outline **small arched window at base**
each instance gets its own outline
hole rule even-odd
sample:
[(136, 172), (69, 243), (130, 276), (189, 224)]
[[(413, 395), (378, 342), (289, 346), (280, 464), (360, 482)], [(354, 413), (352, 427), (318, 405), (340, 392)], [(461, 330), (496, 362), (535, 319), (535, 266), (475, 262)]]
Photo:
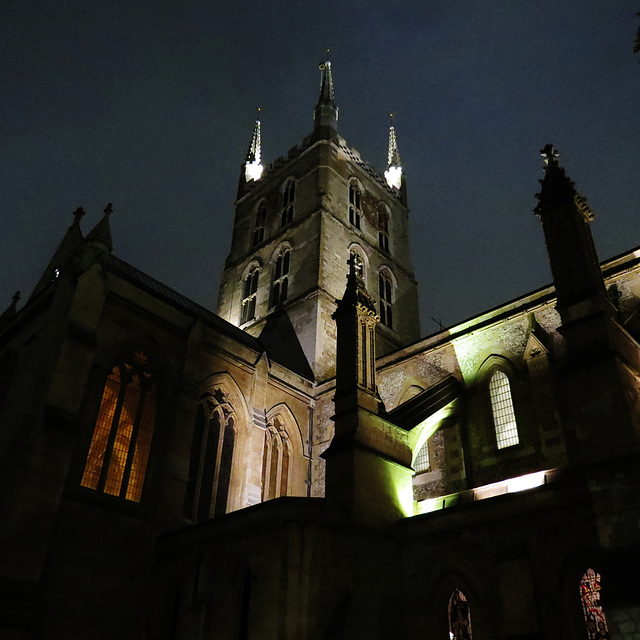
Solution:
[(519, 444), (519, 437), (512, 399), (511, 388), (508, 376), (502, 370), (496, 370), (491, 376), (489, 383), (489, 391), (495, 432), (496, 442), (498, 449), (502, 449)]
[(472, 640), (473, 636), (472, 633), (470, 609), (469, 604), (465, 596), (459, 589), (455, 589), (450, 598), (448, 606), (449, 634), (450, 640)]
[(580, 595), (585, 623), (589, 640), (609, 640), (609, 635), (607, 621), (601, 603), (601, 581), (600, 574), (589, 568), (582, 577), (580, 584)]

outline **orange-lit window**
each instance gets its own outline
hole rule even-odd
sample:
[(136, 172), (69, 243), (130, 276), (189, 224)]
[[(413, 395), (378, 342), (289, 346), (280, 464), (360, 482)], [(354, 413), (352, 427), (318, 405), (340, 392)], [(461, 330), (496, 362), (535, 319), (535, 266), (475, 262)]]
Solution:
[(146, 355), (139, 351), (119, 360), (107, 378), (81, 482), (83, 487), (136, 502), (140, 501), (150, 452), (157, 410), (157, 394), (153, 374), (149, 367)]
[(277, 416), (270, 425), (265, 434), (265, 442), (262, 477), (262, 497), (263, 501), (287, 495), (289, 464), (290, 455), (289, 446), (289, 440), (282, 420)]
[(183, 515), (195, 522), (205, 521), (215, 516), (226, 514), (230, 482), (235, 436), (235, 414), (223, 391), (216, 388), (211, 394), (206, 396), (198, 406), (193, 436), (189, 470), (189, 479), (186, 488)]

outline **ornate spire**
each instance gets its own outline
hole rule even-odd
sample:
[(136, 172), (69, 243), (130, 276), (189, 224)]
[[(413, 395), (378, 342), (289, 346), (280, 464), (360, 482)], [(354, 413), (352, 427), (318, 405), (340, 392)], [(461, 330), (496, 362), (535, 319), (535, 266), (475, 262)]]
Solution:
[(327, 60), (319, 64), (319, 68), (321, 72), (321, 84), (319, 97), (314, 114), (314, 137), (317, 139), (337, 139), (337, 129), (338, 111), (334, 99), (334, 90), (331, 66), (331, 62), (328, 59), (329, 50), (327, 50)]
[(261, 163), (261, 123), (259, 118), (260, 112), (260, 108), (258, 108), (257, 118), (255, 123), (252, 138), (247, 153), (244, 167), (245, 171), (245, 178), (247, 182), (259, 180), (263, 171), (263, 167)]
[(113, 250), (112, 238), (111, 233), (109, 218), (113, 210), (112, 203), (108, 203), (104, 210), (104, 216), (86, 237), (86, 241), (95, 241), (103, 243), (108, 247), (109, 251)]
[(388, 186), (393, 188), (400, 189), (402, 182), (402, 166), (396, 138), (395, 128), (393, 124), (393, 113), (390, 113), (391, 121), (389, 132), (388, 154), (387, 165), (387, 169), (385, 172), (385, 176)]

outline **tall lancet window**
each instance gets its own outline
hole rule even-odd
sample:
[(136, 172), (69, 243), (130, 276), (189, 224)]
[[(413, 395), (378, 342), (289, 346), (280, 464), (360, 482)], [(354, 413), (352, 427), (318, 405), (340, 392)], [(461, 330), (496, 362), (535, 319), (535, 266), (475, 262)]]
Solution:
[(295, 182), (291, 179), (286, 184), (283, 192), (283, 196), (281, 216), (281, 226), (283, 227), (292, 222), (293, 218), (294, 210)]
[(196, 522), (203, 521), (226, 513), (231, 475), (231, 470), (236, 431), (236, 415), (223, 390), (216, 389), (204, 398), (198, 406), (193, 436), (189, 468), (189, 477), (185, 494), (184, 507), (184, 516)]
[(473, 640), (472, 632), (470, 610), (468, 602), (465, 596), (459, 589), (455, 589), (449, 600), (448, 608), (449, 634), (450, 640)]
[(253, 246), (263, 242), (265, 235), (265, 231), (267, 212), (266, 204), (263, 202), (261, 202), (258, 207), (256, 215), (256, 219), (253, 236)]
[(582, 578), (580, 584), (580, 594), (583, 612), (588, 636), (589, 640), (604, 640), (609, 638), (609, 634), (607, 622), (601, 603), (601, 583), (600, 574), (589, 568)]
[(388, 213), (381, 206), (378, 212), (378, 230), (379, 228), (378, 237), (379, 245), (382, 250), (386, 252), (390, 251), (389, 250), (389, 233), (388, 229), (389, 223)]
[(140, 502), (149, 457), (157, 410), (157, 395), (154, 372), (145, 353), (140, 350), (125, 355), (116, 362), (106, 380), (81, 482), (81, 486), (131, 501)]
[(350, 224), (359, 229), (361, 228), (361, 195), (359, 187), (356, 183), (350, 183), (349, 188), (349, 206), (348, 215)]
[(243, 285), (243, 297), (241, 313), (241, 323), (245, 323), (255, 318), (256, 308), (256, 303), (259, 274), (259, 268), (256, 266), (250, 270), (245, 279)]
[(265, 433), (265, 442), (262, 477), (262, 497), (263, 501), (287, 495), (290, 453), (290, 443), (285, 427), (280, 417), (275, 417)]
[(288, 294), (288, 287), (290, 263), (290, 251), (288, 248), (282, 250), (276, 259), (273, 275), (272, 296), (272, 307), (287, 300)]
[(489, 383), (489, 389), (495, 432), (497, 447), (501, 449), (519, 444), (519, 437), (512, 400), (511, 389), (509, 379), (505, 373), (498, 369), (491, 376)]
[(379, 311), (382, 324), (383, 324), (391, 329), (393, 328), (393, 312), (392, 308), (393, 302), (393, 285), (390, 274), (384, 270), (379, 271)]
[(362, 279), (364, 279), (364, 262), (362, 257), (358, 250), (354, 249), (350, 249), (350, 258), (353, 262), (356, 274), (356, 275)]

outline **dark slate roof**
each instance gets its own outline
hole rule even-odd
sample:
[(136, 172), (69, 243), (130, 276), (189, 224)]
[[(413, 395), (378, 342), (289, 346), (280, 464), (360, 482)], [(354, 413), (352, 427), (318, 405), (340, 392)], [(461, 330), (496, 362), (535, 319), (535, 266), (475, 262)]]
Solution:
[(451, 375), (438, 382), (397, 407), (387, 414), (390, 421), (406, 430), (410, 430), (460, 396), (462, 392), (462, 386), (455, 376)]
[(260, 341), (222, 318), (211, 311), (203, 307), (167, 286), (144, 273), (112, 254), (108, 257), (107, 267), (111, 271), (158, 297), (166, 302), (184, 310), (193, 316), (200, 317), (221, 332), (228, 335), (238, 342), (260, 353), (265, 352), (265, 347)]

